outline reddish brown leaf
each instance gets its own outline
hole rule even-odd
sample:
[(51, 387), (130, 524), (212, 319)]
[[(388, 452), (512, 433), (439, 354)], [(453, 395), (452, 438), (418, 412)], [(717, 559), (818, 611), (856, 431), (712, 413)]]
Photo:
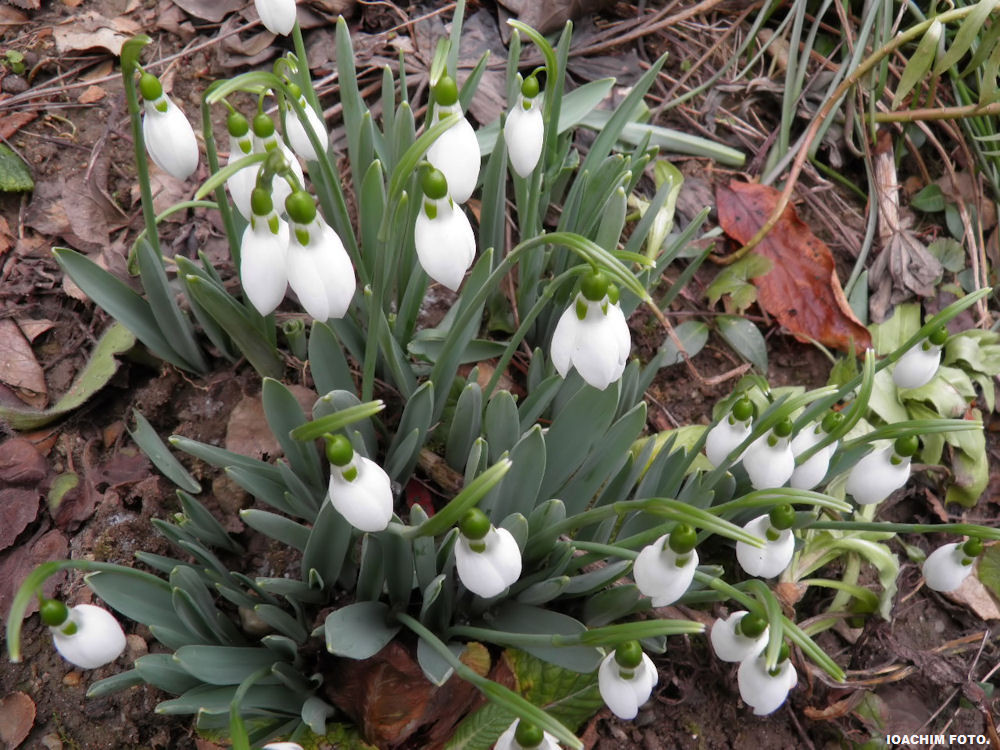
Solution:
[(0, 380), (12, 387), (20, 398), (26, 403), (36, 408), (44, 408), (47, 402), (47, 392), (44, 374), (29, 344), (15, 322), (10, 319), (1, 319), (0, 324)]
[(35, 484), (41, 481), (48, 473), (47, 465), (44, 457), (32, 442), (24, 438), (19, 437), (10, 439), (0, 444), (0, 481), (11, 484)]
[(12, 488), (0, 489), (0, 550), (4, 550), (13, 544), (19, 535), (37, 516), (39, 505), (39, 493), (35, 490)]
[[(765, 275), (752, 280), (757, 287), (759, 304), (801, 341), (815, 340), (829, 347), (846, 350), (853, 344), (859, 354), (871, 345), (870, 335), (851, 310), (837, 276), (831, 250), (797, 216), (792, 206), (788, 206), (777, 224), (754, 251), (774, 261), (773, 268)], [(779, 192), (769, 186), (732, 181), (728, 186), (718, 185), (716, 193), (720, 225), (727, 234), (741, 244), (749, 241), (764, 224), (777, 205)]]
[(37, 113), (32, 111), (23, 111), (21, 112), (12, 112), (0, 116), (0, 136), (4, 139), (10, 138), (21, 128), (31, 122), (37, 117)]
[(14, 692), (0, 699), (0, 738), (9, 750), (15, 750), (27, 737), (34, 723), (36, 712), (35, 702), (24, 692)]
[[(24, 545), (19, 545), (0, 557), (0, 618), (6, 620), (15, 594), (24, 580), (38, 564), (49, 561), (65, 559), (70, 551), (66, 537), (58, 530), (52, 530)], [(66, 576), (64, 571), (49, 578), (41, 589), (45, 597), (52, 597)], [(25, 612), (26, 618), (38, 610), (37, 598), (32, 598)]]

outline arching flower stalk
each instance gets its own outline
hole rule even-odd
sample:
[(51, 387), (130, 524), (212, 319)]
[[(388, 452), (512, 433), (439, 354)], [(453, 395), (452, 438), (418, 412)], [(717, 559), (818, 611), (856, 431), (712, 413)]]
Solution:
[(911, 459), (919, 447), (919, 439), (914, 435), (908, 435), (897, 439), (893, 445), (880, 449), (876, 449), (859, 460), (850, 471), (846, 484), (846, 490), (859, 505), (868, 505), (881, 502), (898, 489), (904, 486), (909, 478), (911, 470)]
[(342, 435), (328, 435), (326, 453), (331, 465), (331, 472), (328, 495), (333, 506), (351, 525), (363, 532), (378, 532), (387, 528), (393, 513), (393, 497), (389, 477), (379, 465), (369, 459), (356, 454), (349, 440)]
[(287, 288), (287, 260), (289, 241), (289, 226), (274, 210), (272, 199), (268, 189), (256, 188), (251, 195), (252, 216), (242, 236), (240, 259), (240, 276), (242, 285), (247, 297), (256, 310), (264, 317), (274, 311), (284, 298)]
[[(444, 174), (450, 196), (457, 204), (465, 203), (471, 196), (478, 181), (481, 159), (478, 141), (474, 129), (464, 116), (439, 136), (429, 148), (426, 155), (428, 161)], [(433, 90), (435, 105), (435, 123), (453, 114), (464, 115), (458, 100), (458, 88), (454, 80), (445, 74), (438, 82)]]
[(897, 362), (893, 370), (893, 379), (896, 385), (901, 388), (918, 388), (930, 382), (937, 373), (940, 364), (942, 348), (948, 337), (947, 328), (943, 325), (938, 328), (925, 340), (916, 344), (904, 353)]
[(717, 619), (713, 625), (710, 634), (710, 641), (717, 657), (723, 661), (737, 663), (755, 657), (763, 651), (767, 644), (769, 628), (767, 621), (764, 617), (741, 610), (733, 613), (725, 619)]
[(982, 539), (973, 537), (962, 543), (951, 543), (943, 545), (932, 552), (923, 563), (922, 572), (928, 587), (939, 592), (947, 592), (956, 590), (970, 574), (976, 558), (982, 553), (983, 548)]
[(797, 684), (797, 672), (788, 658), (789, 652), (787, 644), (782, 644), (778, 662), (774, 669), (768, 670), (766, 663), (766, 656), (762, 654), (745, 660), (740, 664), (737, 675), (739, 689), (742, 700), (754, 709), (754, 715), (769, 715), (783, 705), (789, 692)]
[(782, 487), (791, 477), (795, 467), (795, 459), (791, 445), (791, 434), (793, 426), (791, 420), (787, 418), (774, 426), (771, 431), (755, 440), (747, 449), (741, 460), (754, 488), (760, 490)]
[(533, 172), (540, 158), (544, 139), (544, 124), (542, 110), (542, 98), (539, 94), (539, 85), (536, 77), (532, 74), (522, 82), (519, 99), (507, 115), (504, 128), (504, 137), (512, 167), (520, 177), (526, 178)]
[(144, 141), (148, 155), (159, 168), (181, 180), (187, 179), (197, 168), (199, 161), (199, 149), (193, 128), (184, 113), (173, 100), (164, 94), (160, 81), (152, 74), (142, 73), (139, 83), (139, 91), (143, 100), (144, 113), (142, 123)]
[(126, 639), (122, 628), (113, 615), (103, 608), (87, 604), (82, 604), (69, 608), (62, 602), (52, 599), (41, 599), (39, 610), (42, 622), (49, 627), (56, 649), (60, 655), (72, 664), (83, 669), (93, 669), (106, 665), (118, 658), (125, 649)]
[(595, 270), (583, 279), (580, 292), (576, 296), (574, 304), (563, 313), (558, 322), (552, 338), (551, 349), (552, 362), (561, 376), (565, 378), (574, 367), (590, 386), (603, 390), (622, 376), (631, 346), (631, 338), (627, 323), (618, 303), (618, 291), (603, 272)]
[(474, 507), (466, 513), (459, 525), (460, 534), (455, 546), (456, 569), (460, 580), (469, 591), (483, 598), (496, 597), (519, 579), (522, 566), (520, 550), (515, 539), (506, 529), (494, 527), (484, 513)]
[(421, 266), (431, 279), (454, 291), (459, 288), (466, 272), (474, 260), (476, 248), (475, 236), (466, 214), (458, 204), (448, 196), (448, 184), (444, 174), (438, 169), (430, 168), (424, 171), (421, 181), (424, 197), (414, 225), (414, 241), (417, 254)]
[(603, 659), (598, 671), (598, 685), (601, 696), (608, 708), (619, 718), (627, 720), (633, 719), (637, 716), (639, 708), (648, 700), (658, 680), (658, 674), (655, 666), (649, 656), (645, 654), (637, 641), (630, 641), (620, 645)]
[(350, 306), (356, 286), (353, 266), (341, 240), (334, 230), (319, 217), (312, 196), (298, 189), (286, 199), (285, 205), (290, 224), (287, 272), (289, 284), (298, 297), (303, 309), (316, 320), (325, 321), (331, 318), (342, 318)]
[[(789, 481), (790, 486), (797, 489), (810, 490), (820, 484), (828, 472), (830, 460), (836, 451), (840, 441), (834, 441), (814, 454), (804, 462), (796, 466)], [(820, 424), (808, 426), (797, 434), (791, 442), (792, 453), (796, 458), (817, 444), (837, 428), (844, 418), (840, 412), (829, 412)]]
[(795, 521), (794, 508), (787, 503), (775, 507), (766, 515), (759, 516), (747, 523), (743, 528), (747, 533), (763, 539), (765, 543), (762, 549), (743, 542), (737, 542), (736, 547), (737, 560), (747, 574), (763, 578), (770, 578), (778, 575), (786, 569), (791, 561), (794, 551), (794, 536), (791, 529)]
[[(705, 444), (706, 456), (713, 466), (720, 466), (732, 452), (749, 437), (751, 430), (751, 424), (755, 411), (753, 402), (744, 394), (740, 399), (735, 402), (730, 413), (717, 424), (709, 430)], [(733, 461), (738, 462), (742, 459), (742, 454)]]
[(697, 535), (693, 527), (685, 523), (679, 523), (670, 534), (661, 536), (657, 541), (641, 550), (633, 565), (633, 576), (640, 591), (651, 598), (653, 607), (668, 606), (681, 597), (691, 585), (699, 560), (696, 549)]

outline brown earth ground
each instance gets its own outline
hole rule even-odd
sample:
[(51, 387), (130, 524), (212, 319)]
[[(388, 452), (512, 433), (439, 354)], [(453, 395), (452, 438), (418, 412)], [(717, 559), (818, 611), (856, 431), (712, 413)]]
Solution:
[[(0, 66), (0, 133), (31, 167), (37, 187), (32, 195), (0, 195), (0, 319), (48, 321), (51, 325), (31, 342), (52, 400), (67, 389), (109, 320), (65, 280), (49, 249), (64, 244), (87, 252), (121, 274), (128, 247), (141, 226), (123, 92), (101, 28), (127, 34), (145, 30), (157, 39), (148, 60), (180, 53), (164, 70), (173, 94), (192, 114), (206, 82), (259, 63), (250, 44), (223, 44), (222, 37), (234, 27), (186, 13), (176, 6), (207, 7), (210, 3), (137, 0), (17, 0), (0, 11), (0, 49), (25, 53), (24, 75)], [(674, 638), (658, 664), (661, 681), (636, 722), (620, 722), (603, 711), (581, 731), (595, 748), (807, 748), (859, 746), (884, 733), (986, 733), (994, 740), (989, 680), (1000, 657), (991, 626), (964, 606), (920, 588), (919, 568), (904, 563), (892, 622), (872, 619), (849, 639), (829, 631), (819, 640), (850, 673), (850, 688), (832, 687), (801, 662), (799, 687), (773, 716), (757, 718), (739, 701), (734, 669), (713, 659), (702, 637)], [(0, 582), (5, 612), (16, 580), (37, 560), (66, 555), (130, 563), (135, 550), (167, 552), (147, 521), (176, 511), (174, 492), (136, 451), (125, 430), (133, 408), (142, 412), (162, 435), (183, 434), (207, 442), (221, 442), (236, 404), (260, 391), (253, 371), (220, 363), (212, 376), (195, 381), (168, 367), (158, 370), (139, 360), (122, 366), (110, 385), (71, 416), (29, 437), (46, 457), (45, 476), (27, 488), (37, 511), (0, 553)], [(212, 748), (194, 735), (186, 718), (159, 717), (152, 710), (163, 696), (148, 686), (103, 699), (84, 699), (89, 681), (115, 673), (117, 666), (82, 674), (57, 656), (36, 617), (25, 621), (23, 664), (0, 659), (0, 737), (23, 714), (11, 708), (16, 692), (28, 695), (36, 717), (24, 748)], [(741, 8), (722, 4), (705, 15), (642, 35), (638, 45), (607, 46), (578, 61), (578, 79), (628, 71), (665, 49), (675, 50), (659, 88), (660, 96), (681, 73), (680, 61), (700, 58), (720, 30), (741, 22)], [(708, 421), (712, 404), (733, 385), (705, 386), (680, 365), (661, 372), (649, 394), (650, 431)], [(850, 243), (864, 209), (807, 173), (809, 196), (800, 209), (834, 249), (843, 270), (851, 263)], [(771, 383), (822, 385), (830, 364), (814, 349), (791, 339), (759, 317), (768, 332)], [(383, 2), (358, 4), (350, 25), (369, 45), (359, 45), (363, 55), (386, 44), (385, 31), (424, 11)], [(175, 253), (202, 247), (224, 263), (221, 235), (206, 216), (196, 211), (169, 225), (164, 238)], [(763, 128), (752, 134), (718, 125), (702, 111), (686, 107), (666, 124), (714, 135), (754, 155), (763, 144)], [(247, 498), (205, 467), (186, 462), (196, 477), (212, 488), (210, 507), (228, 528), (241, 529), (236, 513)], [(939, 519), (933, 488), (914, 482), (889, 513), (894, 519)], [(707, 377), (732, 369), (740, 359), (715, 336), (694, 362)], [(88, 484), (51, 511), (42, 500), (55, 474), (76, 469)], [(578, 25), (596, 39), (612, 23), (636, 17), (636, 6), (620, 2)], [(675, 306), (678, 319), (706, 311), (703, 291), (715, 270), (700, 273)], [(680, 160), (686, 173), (703, 175), (691, 185), (707, 190), (726, 174), (702, 161)], [(996, 482), (971, 515), (980, 523), (996, 523)], [(247, 572), (280, 569), (283, 562), (252, 546)], [(633, 319), (640, 356), (649, 357), (658, 345), (641, 320)], [(151, 634), (133, 629), (123, 664), (146, 652)], [(821, 611), (825, 599), (812, 593), (796, 605), (799, 621)], [(78, 602), (88, 591), (75, 575), (60, 584), (61, 595)], [(846, 207), (831, 233), (825, 196)], [(319, 47), (329, 40), (329, 25), (318, 25), (306, 37)], [(745, 92), (736, 87), (727, 93), (720, 107), (735, 107)], [(168, 183), (159, 186), (167, 203), (182, 196)], [(768, 101), (749, 119), (764, 125)], [(493, 3), (470, 3), (470, 13), (482, 8), (494, 14)], [(252, 6), (228, 3), (253, 20)], [(0, 399), (18, 398), (0, 386)]]

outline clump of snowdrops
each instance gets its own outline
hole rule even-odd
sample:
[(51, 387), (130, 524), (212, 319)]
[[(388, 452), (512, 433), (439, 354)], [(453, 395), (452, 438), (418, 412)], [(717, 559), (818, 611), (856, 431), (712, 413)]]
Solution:
[[(8, 621), (8, 649), (17, 661), (23, 612), (46, 578), (67, 567), (84, 571), (93, 593), (121, 616), (146, 625), (161, 647), (89, 688), (97, 696), (145, 682), (175, 696), (158, 704), (160, 713), (196, 715), (199, 730), (227, 734), (235, 747), (284, 746), (345, 720), (326, 689), (338, 676), (319, 669), (314, 643), (343, 658), (368, 659), (399, 638), (416, 643), (415, 657), (428, 681), (439, 686), (455, 675), (477, 687), (490, 701), (456, 728), (453, 740), (467, 747), (580, 747), (573, 729), (603, 703), (624, 720), (635, 717), (659, 681), (650, 653), (664, 653), (669, 637), (702, 633), (699, 623), (663, 618), (657, 608), (674, 603), (728, 602), (734, 611), (711, 630), (719, 658), (738, 662), (739, 692), (757, 714), (777, 710), (797, 681), (793, 660), (810, 659), (837, 681), (844, 673), (782, 609), (765, 580), (784, 574), (814, 535), (943, 531), (969, 538), (940, 548), (925, 563), (929, 586), (957, 586), (993, 530), (963, 525), (923, 527), (880, 524), (866, 511), (907, 481), (918, 436), (981, 425), (933, 419), (859, 431), (875, 377), (982, 295), (969, 295), (935, 317), (896, 352), (839, 386), (785, 394), (751, 378), (720, 406), (717, 422), (684, 447), (676, 434), (646, 440), (644, 392), (659, 368), (677, 357), (676, 340), (644, 367), (632, 355), (627, 317), (641, 307), (659, 320), (680, 286), (651, 298), (663, 270), (700, 234), (707, 211), (673, 233), (670, 197), (681, 177), (673, 167), (623, 244), (627, 202), (656, 153), (652, 126), (631, 151), (615, 151), (664, 60), (644, 74), (583, 156), (574, 148), (573, 127), (611, 88), (607, 80), (564, 92), (569, 26), (555, 46), (516, 22), (508, 64), (508, 111), (501, 123), (475, 131), (465, 116), (486, 59), (458, 86), (456, 63), (463, 4), (433, 63), (427, 115), (418, 129), (403, 80), (384, 70), (380, 123), (357, 91), (347, 24), (337, 26), (337, 59), (357, 226), (352, 224), (294, 16), (294, 3), (257, 0), (262, 20), (274, 33), (291, 34), (296, 48), (273, 67), (212, 84), (203, 95), (202, 120), (209, 175), (186, 208), (209, 206), (221, 214), (241, 288), (232, 295), (208, 260), (161, 256), (145, 158), (184, 180), (197, 169), (201, 151), (185, 116), (139, 60), (145, 37), (126, 44), (122, 59), (147, 226), (133, 254), (144, 297), (69, 249), (56, 252), (67, 273), (155, 354), (178, 368), (204, 373), (214, 357), (245, 359), (260, 373), (266, 422), (285, 456), (269, 463), (176, 435), (170, 446), (219, 469), (258, 501), (240, 515), (249, 530), (293, 551), (296, 566), (270, 578), (242, 569), (245, 540), (226, 531), (196, 497), (201, 488), (154, 432), (136, 429), (136, 440), (179, 489), (176, 517), (153, 522), (178, 556), (135, 555), (149, 571), (81, 559), (42, 565), (23, 583)], [(581, 679), (589, 697), (573, 711), (549, 713), (460, 659), (469, 643), (489, 644)], [(44, 599), (39, 609), (61, 655), (82, 669), (115, 662), (125, 646), (121, 624), (105, 608)], [(403, 502), (402, 488), (430, 460), (448, 499), (432, 514)], [(318, 397), (307, 415), (283, 382), (286, 356), (305, 361)], [(458, 293), (442, 323), (422, 329), (418, 318), (431, 281)], [(523, 399), (500, 387), (500, 377), (522, 348), (528, 351)], [(509, 337), (480, 337), (485, 309), (510, 309)], [(730, 161), (739, 155), (707, 142), (672, 133), (672, 144)], [(228, 163), (221, 163), (210, 113), (227, 108)], [(544, 68), (519, 73), (522, 35), (543, 52)], [(697, 551), (715, 536), (736, 550), (702, 562)], [(229, 101), (239, 92), (256, 98), (257, 110), (245, 113)], [(491, 376), (459, 366), (496, 358)], [(544, 224), (552, 204), (562, 206), (555, 227)], [(479, 214), (474, 222), (465, 202), (479, 194)], [(873, 481), (851, 485), (860, 466)]]

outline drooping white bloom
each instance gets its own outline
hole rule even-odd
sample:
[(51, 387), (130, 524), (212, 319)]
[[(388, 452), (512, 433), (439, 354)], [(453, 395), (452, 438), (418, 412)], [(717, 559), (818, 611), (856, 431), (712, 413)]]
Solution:
[(520, 720), (515, 720), (500, 736), (493, 747), (493, 750), (537, 750), (559, 750), (560, 746), (557, 739), (548, 732), (543, 732), (542, 742), (529, 748), (525, 748), (517, 741), (515, 736), (520, 722)]
[(651, 598), (653, 607), (667, 606), (683, 596), (692, 582), (699, 559), (695, 550), (679, 555), (671, 549), (668, 543), (669, 535), (665, 535), (641, 550), (633, 565), (633, 576), (641, 593)]
[(778, 488), (783, 486), (790, 478), (795, 468), (792, 448), (788, 437), (780, 437), (769, 432), (755, 440), (747, 449), (743, 456), (742, 461), (753, 487), (758, 490)]
[[(252, 214), (251, 205), (251, 194), (255, 186), (259, 165), (244, 168), (236, 172), (227, 179), (226, 185), (233, 203), (244, 218), (249, 221)], [(252, 136), (237, 137), (230, 135), (230, 146), (227, 164), (232, 164), (254, 153)], [(283, 201), (275, 205), (283, 206)]]
[(933, 551), (925, 560), (922, 567), (922, 571), (928, 587), (936, 591), (947, 592), (957, 589), (972, 571), (974, 558), (970, 558), (963, 549), (963, 543), (950, 543), (942, 546)]
[(262, 23), (271, 33), (282, 36), (287, 36), (293, 29), (296, 18), (296, 0), (255, 0), (255, 6)]
[(918, 388), (930, 382), (937, 373), (941, 358), (941, 347), (926, 341), (917, 344), (905, 352), (895, 365), (892, 375), (895, 384), (901, 388)]
[(274, 743), (269, 743), (263, 746), (262, 750), (303, 750), (302, 746), (294, 742), (272, 742)]
[[(829, 462), (836, 450), (839, 441), (836, 441), (819, 450), (811, 457), (800, 465), (796, 466), (789, 481), (790, 486), (797, 489), (810, 490), (817, 486), (825, 477), (829, 468)], [(806, 427), (792, 439), (791, 448), (793, 455), (797, 457), (821, 441), (826, 435), (820, 425)]]
[(289, 228), (287, 223), (272, 210), (268, 216), (253, 215), (243, 234), (241, 244), (241, 282), (248, 299), (257, 311), (263, 316), (270, 314), (283, 300), (287, 287), (287, 258), (289, 242)]
[(797, 684), (797, 671), (787, 658), (777, 666), (773, 675), (766, 667), (765, 655), (761, 655), (744, 660), (740, 665), (737, 676), (740, 693), (742, 700), (754, 709), (754, 714), (762, 716), (772, 713), (784, 703), (789, 691)]
[[(126, 639), (123, 630), (114, 616), (103, 608), (87, 604), (80, 604), (68, 609), (68, 620), (57, 626), (50, 627), (56, 649), (61, 656), (74, 665), (83, 669), (94, 669), (105, 665), (117, 659), (125, 649)], [(75, 625), (75, 632), (68, 634), (62, 632), (68, 629), (72, 630)]]
[(613, 651), (603, 659), (598, 672), (599, 691), (605, 703), (612, 712), (621, 719), (629, 720), (635, 718), (639, 709), (649, 698), (658, 680), (658, 674), (655, 666), (649, 656), (643, 653), (641, 663), (632, 672), (631, 678), (622, 675), (623, 669), (615, 660), (616, 652)]
[(353, 266), (341, 240), (334, 230), (319, 217), (306, 226), (292, 222), (289, 242), (287, 272), (289, 284), (296, 294), (303, 308), (316, 320), (325, 321), (331, 318), (342, 318), (348, 310), (356, 288), (356, 283)]
[(185, 180), (197, 169), (199, 158), (199, 150), (194, 131), (184, 112), (168, 97), (162, 93), (154, 100), (144, 99), (143, 136), (148, 154), (157, 166), (180, 180)]
[(850, 471), (846, 484), (846, 490), (859, 505), (867, 505), (881, 502), (898, 489), (904, 486), (909, 479), (911, 468), (910, 457), (897, 457), (892, 446), (876, 449), (859, 460)]
[(767, 644), (769, 631), (766, 627), (759, 636), (751, 638), (736, 629), (748, 612), (740, 609), (724, 619), (717, 619), (713, 625), (710, 634), (710, 641), (717, 657), (721, 660), (734, 663), (755, 657), (763, 651)]
[[(485, 537), (480, 540), (470, 541), (464, 534), (460, 534), (455, 546), (456, 567), (460, 580), (469, 591), (483, 598), (490, 598), (498, 595), (519, 579), (522, 566), (520, 550), (514, 537), (505, 529), (491, 526)], [(472, 547), (481, 543), (484, 547), (480, 552)]]
[[(427, 160), (445, 175), (450, 196), (456, 203), (465, 203), (471, 196), (478, 181), (481, 159), (478, 141), (473, 128), (466, 118), (462, 117), (435, 140), (426, 153)], [(457, 103), (449, 106), (438, 105), (435, 114), (435, 121), (439, 121), (452, 114), (463, 115), (460, 107)]]
[[(425, 204), (418, 213), (414, 228), (414, 241), (419, 262), (429, 277), (453, 291), (458, 289), (475, 257), (476, 247), (475, 236), (467, 216), (459, 205), (447, 197), (434, 200), (424, 197)], [(433, 218), (428, 216), (428, 210), (433, 214)]]
[(552, 338), (551, 349), (552, 362), (561, 376), (566, 377), (570, 369), (575, 367), (586, 382), (593, 387), (603, 390), (622, 376), (631, 346), (630, 332), (625, 317), (617, 303), (611, 303), (607, 296), (598, 301), (588, 300), (582, 293), (578, 293), (575, 302), (560, 317)]
[[(293, 109), (289, 108), (285, 121), (285, 131), (292, 148), (299, 156), (308, 161), (317, 161), (319, 157), (310, 139), (305, 126)], [(304, 96), (299, 95), (299, 102), (305, 113), (306, 119), (322, 143), (327, 143), (328, 136), (324, 120), (307, 102)]]
[[(721, 465), (729, 454), (734, 450), (751, 434), (751, 418), (741, 422), (731, 414), (725, 417), (718, 423), (710, 429), (706, 439), (705, 447), (707, 459), (715, 466)], [(742, 459), (743, 454), (736, 458), (736, 463)]]
[[(763, 578), (770, 578), (778, 575), (784, 571), (791, 561), (794, 551), (794, 536), (791, 529), (775, 530), (772, 526), (769, 515), (765, 514), (752, 520), (743, 527), (744, 531), (764, 540), (764, 548), (757, 548), (743, 542), (737, 542), (736, 547), (737, 560), (747, 574)], [(777, 535), (777, 539), (771, 540), (768, 535), (769, 531)]]
[(331, 475), (329, 485), (329, 497), (334, 507), (352, 526), (363, 532), (375, 532), (384, 530), (391, 520), (393, 511), (393, 500), (390, 479), (383, 469), (376, 463), (366, 458), (355, 454), (350, 462), (343, 466), (331, 465)]
[(544, 136), (544, 124), (542, 112), (542, 99), (539, 95), (531, 99), (521, 96), (506, 118), (504, 130), (504, 137), (512, 167), (520, 177), (525, 178), (533, 172), (538, 163), (542, 151)]

